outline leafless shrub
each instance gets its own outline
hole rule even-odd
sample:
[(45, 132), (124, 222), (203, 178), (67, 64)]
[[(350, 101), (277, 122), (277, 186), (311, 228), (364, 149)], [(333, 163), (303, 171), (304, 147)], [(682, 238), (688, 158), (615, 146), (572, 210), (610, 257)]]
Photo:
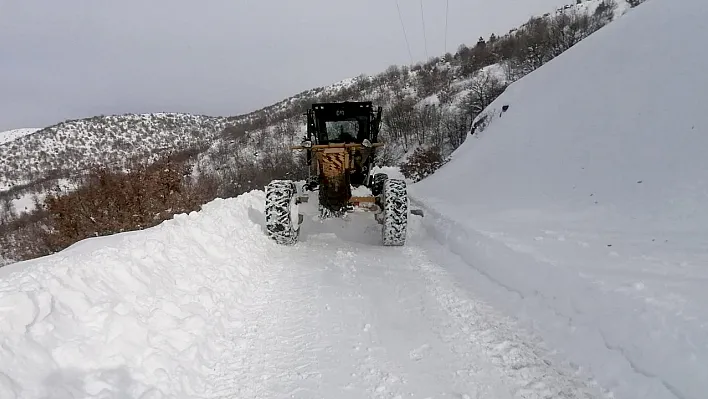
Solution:
[(405, 163), (401, 164), (400, 170), (403, 176), (416, 182), (419, 181), (435, 172), (438, 169), (445, 163), (439, 148), (435, 147), (427, 147), (429, 148), (418, 147)]

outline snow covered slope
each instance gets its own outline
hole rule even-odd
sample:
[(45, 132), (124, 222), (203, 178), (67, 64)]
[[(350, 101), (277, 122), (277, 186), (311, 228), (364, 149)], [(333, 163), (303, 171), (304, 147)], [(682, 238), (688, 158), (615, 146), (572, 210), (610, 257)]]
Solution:
[[(180, 389), (189, 392), (197, 389), (202, 377), (226, 349), (234, 345), (222, 333), (240, 325), (241, 313), (239, 303), (254, 292), (257, 281), (252, 278), (264, 267), (262, 263), (230, 263), (229, 258), (238, 254), (233, 244), (258, 231), (257, 226), (241, 223), (248, 218), (247, 207), (217, 201), (207, 206), (202, 214), (184, 215), (151, 230), (83, 241), (57, 255), (17, 264), (0, 269), (0, 394), (3, 399), (39, 397), (65, 398), (94, 397), (160, 398), (162, 386), (183, 378)], [(258, 243), (252, 243), (249, 249), (257, 253)], [(130, 372), (136, 368), (141, 369), (136, 376)], [(145, 379), (155, 384), (146, 387)]]
[(429, 227), (488, 281), (477, 288), (510, 312), (527, 321), (545, 337), (550, 345), (563, 349), (570, 360), (590, 370), (602, 384), (624, 398), (705, 398), (708, 387), (708, 296), (705, 285), (708, 280), (708, 118), (705, 107), (708, 102), (708, 48), (704, 44), (708, 5), (704, 0), (650, 0), (514, 84), (491, 105), (495, 119), (477, 138), (467, 140), (450, 163), (412, 190), (434, 212)]
[(18, 138), (26, 136), (41, 130), (42, 129), (36, 128), (24, 128), (20, 129), (15, 129), (7, 131), (0, 132), (0, 145), (14, 140)]
[(0, 399), (134, 398), (383, 398), (434, 397), (511, 399), (603, 398), (600, 388), (568, 366), (553, 362), (542, 345), (457, 283), (438, 262), (459, 263), (427, 235), (418, 218), (411, 221), (408, 247), (394, 248), (380, 246), (380, 227), (370, 214), (354, 214), (347, 220), (316, 221), (316, 204), (309, 204), (300, 243), (292, 247), (278, 246), (263, 234), (265, 194), (258, 190), (233, 199), (212, 201), (200, 212), (180, 216), (157, 227), (140, 232), (86, 240), (58, 254), (0, 268)]
[(73, 173), (87, 169), (95, 165), (113, 166), (121, 164), (134, 157), (139, 157), (146, 160), (158, 153), (170, 150), (177, 151), (200, 146), (212, 141), (223, 129), (227, 124), (227, 118), (174, 113), (153, 113), (100, 116), (63, 122), (37, 131), (30, 135), (15, 135), (14, 139), (5, 141), (0, 137), (0, 192), (16, 185), (27, 184), (44, 177), (50, 170)]

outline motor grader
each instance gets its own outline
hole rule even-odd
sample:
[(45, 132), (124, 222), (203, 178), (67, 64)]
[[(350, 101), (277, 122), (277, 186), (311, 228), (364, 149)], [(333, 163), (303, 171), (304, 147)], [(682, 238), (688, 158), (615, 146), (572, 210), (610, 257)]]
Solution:
[[(274, 180), (266, 186), (265, 220), (267, 234), (279, 244), (290, 245), (297, 242), (303, 215), (297, 213), (298, 204), (309, 201), (311, 193), (318, 192), (319, 218), (342, 217), (355, 208), (373, 212), (378, 223), (382, 225), (382, 241), (384, 246), (401, 246), (405, 244), (409, 210), (409, 202), (405, 180), (391, 179), (384, 173), (372, 174), (375, 154), (384, 144), (378, 141), (382, 112), (382, 107), (374, 108), (373, 102), (342, 102), (338, 103), (315, 103), (307, 112), (307, 132), (301, 144), (291, 149), (306, 151), (306, 161), (309, 167), (309, 177), (303, 186), (289, 180)], [(352, 187), (358, 192), (360, 187), (369, 188), (371, 195), (352, 196)]]

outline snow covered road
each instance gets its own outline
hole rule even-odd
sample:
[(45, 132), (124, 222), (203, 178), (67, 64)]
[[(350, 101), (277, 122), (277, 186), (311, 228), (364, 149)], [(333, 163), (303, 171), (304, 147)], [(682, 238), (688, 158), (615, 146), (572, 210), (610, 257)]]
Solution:
[(538, 342), (480, 301), (463, 285), (456, 283), (442, 265), (458, 261), (430, 238), (417, 217), (411, 221), (409, 246), (398, 248), (381, 247), (379, 227), (370, 214), (354, 214), (350, 220), (305, 221), (300, 244), (285, 248), (268, 241), (262, 231), (264, 193), (254, 192), (235, 199), (210, 203), (203, 212), (181, 217), (148, 231), (90, 240), (53, 257), (13, 265), (0, 271), (0, 364), (0, 398), (157, 398), (176, 397), (223, 398), (326, 397), (349, 398), (600, 398), (599, 391), (569, 368), (554, 363)]
[(419, 224), (414, 224), (411, 245), (404, 248), (384, 248), (379, 245), (378, 228), (370, 215), (356, 215), (349, 221), (310, 222), (303, 226), (305, 236), (298, 246), (280, 251), (274, 257), (268, 287), (259, 293), (254, 322), (242, 338), (243, 348), (236, 363), (228, 364), (220, 371), (223, 397), (229, 397), (238, 386), (238, 397), (288, 397), (387, 398), (406, 397), (495, 398), (592, 397), (582, 383), (543, 362), (543, 354), (508, 322), (455, 285), (449, 277), (424, 248), (430, 242)]

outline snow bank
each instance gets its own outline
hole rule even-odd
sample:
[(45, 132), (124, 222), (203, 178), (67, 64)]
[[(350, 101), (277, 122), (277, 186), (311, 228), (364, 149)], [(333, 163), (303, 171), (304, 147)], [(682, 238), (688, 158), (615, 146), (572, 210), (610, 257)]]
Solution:
[(700, 0), (683, 1), (651, 0), (631, 11), (543, 67), (515, 83), (490, 106), (495, 116), (487, 130), (468, 140), (439, 172), (409, 189), (429, 209), (426, 224), (438, 237), (487, 279), (486, 295), (525, 321), (579, 366), (590, 369), (608, 389), (625, 398), (703, 398), (708, 390), (708, 294), (704, 287), (708, 277), (708, 156), (708, 114), (704, 109), (708, 99), (708, 49), (702, 44), (708, 4)]
[(210, 388), (203, 384), (224, 350), (236, 344), (225, 333), (240, 328), (241, 310), (258, 283), (259, 272), (266, 264), (268, 247), (275, 245), (264, 239), (257, 216), (262, 210), (263, 192), (255, 192), (233, 199), (212, 201), (199, 213), (180, 215), (152, 229), (83, 241), (56, 255), (11, 265), (0, 270), (0, 398), (164, 398), (180, 393), (192, 397), (199, 396)]

